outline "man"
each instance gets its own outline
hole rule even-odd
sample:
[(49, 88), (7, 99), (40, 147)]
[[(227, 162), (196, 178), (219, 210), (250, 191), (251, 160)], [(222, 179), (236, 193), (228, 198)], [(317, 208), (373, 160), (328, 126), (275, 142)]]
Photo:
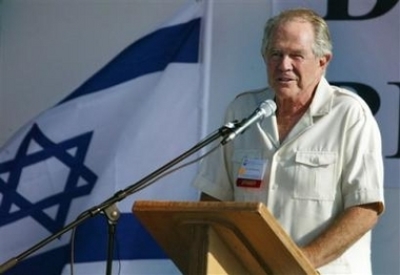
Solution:
[(269, 20), (264, 31), (262, 54), (267, 67), (269, 88), (240, 94), (230, 105), (226, 114), (226, 121), (240, 120), (248, 116), (264, 100), (273, 99), (277, 106), (276, 113), (251, 127), (204, 161), (194, 185), (202, 191), (202, 200), (209, 199), (263, 202), (303, 252), (313, 266), (322, 274), (371, 274), (370, 253), (370, 233), (383, 209), (383, 170), (380, 133), (376, 122), (367, 105), (355, 94), (347, 90), (329, 85), (324, 76), (332, 55), (332, 46), (326, 22), (313, 11), (306, 9), (287, 10)]

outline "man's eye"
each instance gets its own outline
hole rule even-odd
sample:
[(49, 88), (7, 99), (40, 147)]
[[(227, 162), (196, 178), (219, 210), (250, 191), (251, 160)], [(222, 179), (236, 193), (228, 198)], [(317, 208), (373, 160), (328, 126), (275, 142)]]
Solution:
[(294, 54), (293, 53), (292, 58), (297, 60), (302, 59), (303, 59), (303, 55), (299, 54)]
[(271, 58), (278, 58), (282, 56), (282, 54), (278, 52), (271, 52), (270, 55)]

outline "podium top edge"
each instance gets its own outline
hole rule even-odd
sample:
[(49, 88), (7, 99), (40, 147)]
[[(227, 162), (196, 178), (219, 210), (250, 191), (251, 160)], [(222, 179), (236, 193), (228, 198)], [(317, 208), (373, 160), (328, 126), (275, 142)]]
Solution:
[(213, 210), (217, 209), (220, 211), (250, 211), (263, 212), (266, 210), (266, 206), (260, 202), (245, 202), (223, 201), (163, 201), (145, 200), (133, 202), (132, 210), (133, 212), (150, 211), (158, 210), (169, 211), (174, 211), (183, 209), (194, 211), (202, 211)]

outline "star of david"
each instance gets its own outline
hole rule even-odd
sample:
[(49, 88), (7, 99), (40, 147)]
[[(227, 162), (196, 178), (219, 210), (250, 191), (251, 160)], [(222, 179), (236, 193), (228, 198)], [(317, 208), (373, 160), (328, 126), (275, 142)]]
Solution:
[[(36, 123), (34, 124), (22, 141), (13, 160), (0, 163), (0, 175), (7, 175), (7, 177), (0, 177), (0, 193), (2, 197), (0, 204), (0, 226), (2, 226), (30, 216), (32, 218), (52, 233), (58, 231), (65, 223), (69, 209), (73, 199), (90, 194), (97, 180), (97, 175), (84, 165), (84, 161), (92, 136), (93, 132), (88, 132), (59, 143), (55, 143), (45, 136)], [(21, 181), (22, 174), (25, 169), (42, 162), (48, 161), (55, 158), (65, 166), (67, 170), (66, 182), (59, 183), (59, 182), (53, 184), (64, 184), (62, 192), (50, 194), (45, 194), (42, 196), (48, 196), (35, 202), (31, 201), (18, 192), (17, 188), (20, 184), (29, 185), (31, 182)], [(45, 210), (58, 205), (58, 209), (54, 218), (47, 214)], [(30, 147), (34, 142), (38, 145), (40, 149), (33, 152), (29, 152)], [(41, 188), (41, 186), (29, 186), (29, 188)], [(82, 181), (85, 182), (82, 186)]]

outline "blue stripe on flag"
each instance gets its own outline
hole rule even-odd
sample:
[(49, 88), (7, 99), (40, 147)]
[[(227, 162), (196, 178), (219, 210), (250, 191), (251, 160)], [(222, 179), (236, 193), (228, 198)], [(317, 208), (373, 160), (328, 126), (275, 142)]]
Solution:
[(143, 75), (164, 70), (169, 63), (177, 62), (184, 63), (197, 63), (199, 54), (200, 18), (198, 18), (183, 24), (167, 27), (154, 32), (144, 37), (131, 45), (114, 58), (114, 59), (72, 93), (58, 104), (61, 104), (81, 96), (100, 91), (136, 78)]
[(70, 261), (69, 260), (70, 246), (63, 246), (56, 249), (40, 254), (40, 256), (35, 256), (22, 261), (10, 270), (6, 271), (3, 275), (24, 275), (31, 274), (56, 275), (60, 275), (66, 262)]
[[(121, 215), (116, 228), (116, 234), (114, 258), (121, 260), (148, 259), (164, 259), (168, 257), (166, 255), (159, 246), (147, 231), (140, 223), (133, 214), (125, 213)], [(107, 220), (105, 216), (97, 216), (81, 225), (76, 232), (75, 244), (76, 242), (75, 256), (75, 262), (81, 262), (104, 261), (107, 259), (107, 239), (108, 241)]]
[[(116, 228), (116, 236), (114, 256), (114, 260), (158, 259), (164, 259), (168, 258), (167, 256), (152, 237), (140, 223), (133, 214), (125, 213), (121, 215)], [(96, 216), (84, 222), (76, 229), (75, 244), (75, 257), (74, 262), (77, 263), (106, 261), (107, 257), (107, 244), (108, 240), (107, 221), (106, 217), (102, 216)], [(15, 267), (4, 274), (5, 275), (40, 274), (60, 274), (65, 264), (70, 262), (70, 245), (64, 246), (38, 255), (21, 262)]]

